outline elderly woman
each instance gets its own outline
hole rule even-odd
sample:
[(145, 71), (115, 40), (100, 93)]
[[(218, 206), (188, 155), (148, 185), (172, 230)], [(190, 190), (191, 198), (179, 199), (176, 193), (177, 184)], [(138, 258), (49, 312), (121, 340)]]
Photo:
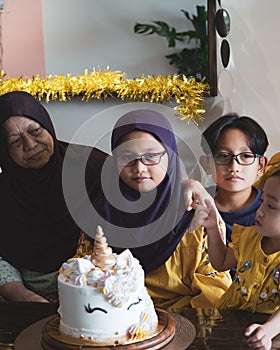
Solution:
[[(75, 253), (80, 231), (80, 229), (72, 218), (65, 203), (62, 186), (62, 166), (68, 144), (57, 139), (50, 117), (46, 110), (34, 97), (27, 93), (16, 91), (0, 96), (0, 127), (1, 133), (0, 164), (2, 171), (0, 178), (0, 204), (1, 218), (0, 249), (0, 295), (8, 300), (21, 301), (37, 301), (44, 302), (56, 300), (57, 285), (56, 281), (58, 269), (64, 261)], [(99, 177), (101, 165), (107, 156), (102, 152), (94, 148), (87, 163), (90, 176), (90, 195), (95, 195), (95, 180)], [(83, 146), (76, 148), (76, 154), (72, 154), (74, 167), (80, 166), (79, 158), (82, 152)], [(73, 199), (80, 194), (77, 187), (73, 193)]]
[[(94, 229), (99, 222), (91, 217), (91, 212), (87, 208), (88, 203), (83, 196), (83, 185), (86, 184), (87, 194), (91, 201), (100, 197), (101, 170), (107, 155), (97, 149), (78, 145), (70, 148), (68, 144), (57, 139), (51, 120), (46, 110), (34, 97), (27, 93), (16, 91), (0, 96), (0, 164), (2, 171), (0, 175), (0, 207), (1, 215), (0, 252), (0, 294), (4, 299), (18, 301), (37, 301), (41, 302), (56, 301), (57, 295), (57, 272), (62, 263), (75, 254), (80, 232), (80, 224), (75, 222), (68, 208), (69, 200), (75, 204), (75, 209), (85, 221), (90, 222), (90, 228)], [(65, 188), (65, 172), (63, 167), (67, 147), (67, 176), (79, 173), (86, 157), (85, 181), (81, 184), (75, 181), (70, 187), (70, 191), (67, 195), (67, 204), (64, 196)], [(201, 186), (195, 181), (188, 181), (189, 187), (185, 193), (186, 205), (189, 209), (197, 196), (201, 196)]]

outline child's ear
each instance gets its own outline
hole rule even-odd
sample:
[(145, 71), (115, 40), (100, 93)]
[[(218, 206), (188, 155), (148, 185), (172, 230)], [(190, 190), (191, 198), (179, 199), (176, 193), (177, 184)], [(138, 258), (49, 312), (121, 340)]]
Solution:
[(263, 175), (263, 173), (268, 161), (267, 157), (263, 156), (264, 157), (259, 158), (259, 167), (258, 171), (257, 176), (259, 176)]
[(209, 161), (210, 161), (208, 156), (204, 155), (201, 155), (199, 159), (200, 164), (208, 176), (209, 175), (211, 174)]

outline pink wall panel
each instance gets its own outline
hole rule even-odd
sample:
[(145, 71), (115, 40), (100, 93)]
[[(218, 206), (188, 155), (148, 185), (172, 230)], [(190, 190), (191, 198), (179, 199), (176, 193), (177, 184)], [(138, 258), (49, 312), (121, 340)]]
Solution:
[(13, 77), (26, 76), (31, 77), (37, 73), (44, 77), (45, 73), (44, 46), (43, 36), (42, 15), (41, 0), (10, 0), (9, 3), (8, 12), (4, 11), (0, 16), (1, 25), (2, 49), (2, 69), (4, 70), (8, 77)]

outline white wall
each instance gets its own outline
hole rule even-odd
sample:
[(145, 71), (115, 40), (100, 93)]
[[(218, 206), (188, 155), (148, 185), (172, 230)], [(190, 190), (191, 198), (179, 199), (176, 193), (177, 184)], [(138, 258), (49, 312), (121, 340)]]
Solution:
[[(249, 0), (243, 1), (229, 0), (222, 1), (223, 7), (229, 12), (231, 19), (231, 28), (230, 33), (227, 38), (230, 44), (231, 50), (231, 59), (228, 70), (232, 77), (233, 81), (233, 91), (228, 100), (218, 96), (215, 100), (216, 104), (218, 100), (225, 111), (232, 111), (251, 116), (263, 126), (267, 133), (270, 141), (270, 146), (267, 154), (270, 155), (280, 150), (279, 138), (280, 134), (280, 122), (279, 118), (280, 102), (280, 76), (279, 61), (280, 47), (278, 43), (278, 34), (280, 30), (279, 14), (280, 12), (280, 2), (276, 0), (263, 1), (261, 0)], [(218, 59), (219, 67), (219, 75), (222, 71), (220, 61)], [(219, 49), (220, 38), (218, 37), (218, 47)], [(212, 116), (211, 109), (209, 113)]]
[[(142, 74), (174, 74), (174, 70), (163, 57), (169, 53), (165, 40), (154, 36), (145, 37), (133, 33), (133, 26), (136, 21), (142, 22), (154, 19), (165, 20), (177, 28), (185, 28), (185, 19), (179, 10), (188, 6), (195, 8), (196, 1), (177, 0), (172, 2), (159, 0), (79, 0), (42, 0), (45, 49), (47, 72), (57, 74), (81, 74), (84, 68), (104, 68), (108, 66), (113, 70), (121, 70), (131, 76), (138, 76)], [(229, 12), (231, 19), (231, 30), (228, 39), (231, 49), (231, 59), (228, 70), (233, 82), (233, 91), (227, 98), (220, 94), (214, 98), (207, 98), (205, 120), (198, 125), (201, 131), (223, 113), (232, 111), (251, 116), (263, 126), (267, 132), (270, 142), (268, 157), (279, 150), (279, 124), (278, 120), (280, 72), (278, 66), (279, 49), (277, 36), (280, 28), (278, 17), (280, 10), (280, 2), (276, 0), (249, 0), (243, 1), (225, 0), (221, 3)], [(72, 103), (52, 102), (47, 105), (53, 119), (60, 138), (69, 140), (80, 125), (92, 116), (109, 107), (120, 104), (120, 100), (111, 100), (104, 103), (95, 101), (87, 103), (74, 99)], [(181, 131), (187, 141), (189, 135), (187, 122), (182, 122)], [(129, 35), (129, 48), (122, 38), (127, 27), (131, 28)], [(218, 72), (220, 76), (223, 72), (219, 58), (219, 47), (220, 39), (218, 36)], [(104, 119), (95, 126), (109, 128), (108, 121)], [(112, 10), (113, 4), (117, 4), (122, 17), (117, 17), (116, 10)], [(110, 43), (108, 38), (112, 38), (117, 31), (120, 35)]]
[[(176, 69), (168, 63), (164, 57), (175, 50), (167, 47), (166, 39), (155, 36), (145, 36), (134, 33), (133, 28), (136, 23), (152, 23), (152, 20), (163, 20), (180, 31), (191, 29), (191, 24), (179, 10), (184, 9), (194, 13), (195, 7), (193, 1), (179, 0), (167, 1), (155, 0), (60, 0), (42, 0), (42, 6), (44, 39), (46, 66), (46, 72), (57, 74), (65, 74), (69, 73), (80, 74), (86, 69), (98, 68), (105, 69), (109, 66), (111, 70), (119, 70), (127, 73), (128, 77), (132, 77), (149, 74), (162, 74), (175, 73)], [(197, 0), (197, 4), (206, 4), (206, 0)]]
[[(186, 4), (186, 0), (176, 0), (172, 2), (159, 0), (83, 0), (79, 1), (67, 0), (42, 0), (42, 6), (44, 37), (46, 72), (54, 74), (64, 74), (71, 73), (77, 75), (82, 74), (85, 69), (104, 69), (108, 67), (113, 71), (118, 70), (125, 73), (128, 78), (152, 75), (174, 74), (178, 71), (163, 57), (175, 50), (168, 48), (165, 38), (160, 38), (156, 36), (144, 36), (133, 33), (133, 28), (136, 22), (147, 23), (153, 20), (163, 20), (180, 31), (192, 29), (191, 24), (179, 10), (184, 9), (196, 13), (196, 5), (206, 5), (206, 0)], [(100, 101), (92, 100), (88, 102), (80, 102), (80, 98), (75, 98), (70, 102), (51, 102), (45, 105), (54, 121), (57, 134), (59, 138), (69, 141), (74, 136), (76, 142), (96, 145), (109, 153), (110, 147), (110, 133), (114, 123), (125, 111), (134, 108), (152, 108), (163, 112), (171, 122), (178, 138), (179, 148), (185, 166), (191, 162), (196, 164), (196, 158), (201, 154), (200, 143), (201, 131), (195, 124), (179, 121), (175, 116), (174, 103), (167, 102), (162, 105), (145, 103), (139, 104), (123, 102), (119, 99), (110, 98), (104, 103)], [(107, 113), (107, 109), (116, 106), (121, 106), (111, 111)]]

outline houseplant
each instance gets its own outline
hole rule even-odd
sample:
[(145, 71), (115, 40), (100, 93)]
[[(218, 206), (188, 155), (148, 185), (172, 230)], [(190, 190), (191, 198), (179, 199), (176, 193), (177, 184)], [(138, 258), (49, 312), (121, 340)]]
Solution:
[(147, 35), (151, 35), (155, 34), (161, 37), (165, 37), (170, 48), (175, 48), (178, 41), (187, 43), (187, 46), (181, 50), (176, 50), (171, 54), (164, 56), (169, 60), (169, 64), (174, 65), (178, 70), (178, 74), (184, 74), (188, 76), (193, 76), (199, 81), (208, 76), (208, 45), (207, 22), (207, 12), (204, 6), (196, 6), (197, 14), (190, 15), (189, 12), (182, 9), (181, 12), (185, 15), (186, 19), (192, 23), (194, 29), (181, 32), (178, 32), (174, 27), (170, 27), (165, 21), (152, 21), (153, 24), (136, 23), (134, 27), (134, 32), (138, 34)]

